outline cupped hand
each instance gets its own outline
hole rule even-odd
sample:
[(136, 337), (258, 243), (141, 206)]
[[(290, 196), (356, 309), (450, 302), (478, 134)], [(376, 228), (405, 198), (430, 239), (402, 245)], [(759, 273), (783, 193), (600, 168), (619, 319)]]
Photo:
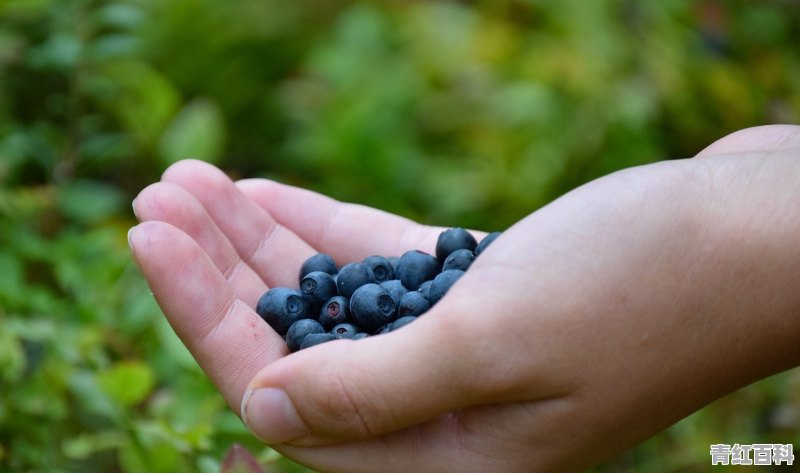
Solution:
[(432, 252), (440, 230), (365, 207), (341, 203), (308, 191), (260, 179), (233, 182), (213, 166), (194, 161), (179, 162), (137, 197), (133, 207), (141, 223), (128, 235), (134, 255), (170, 323), (233, 409), (239, 411), (252, 431), (286, 455), (323, 472), (487, 472), (580, 471), (657, 432), (719, 396), (766, 375), (797, 365), (800, 245), (784, 243), (800, 234), (800, 192), (797, 128), (782, 127), (742, 131), (715, 144), (700, 157), (624, 170), (581, 187), (516, 223), (491, 245), (438, 304), (415, 322), (395, 332), (358, 341), (339, 340), (288, 355), (284, 341), (253, 312), (258, 297), (271, 286), (296, 286), (300, 263), (316, 252), (330, 253), (341, 265), (373, 254), (398, 255), (412, 248)]

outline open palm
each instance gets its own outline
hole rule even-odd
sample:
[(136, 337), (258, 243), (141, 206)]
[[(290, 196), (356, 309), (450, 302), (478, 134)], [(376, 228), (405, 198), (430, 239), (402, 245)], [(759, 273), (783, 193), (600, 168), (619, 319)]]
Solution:
[[(340, 265), (374, 254), (398, 255), (410, 249), (433, 250), (440, 228), (428, 227), (372, 209), (336, 201), (305, 190), (257, 179), (233, 182), (213, 166), (192, 160), (178, 163), (138, 196), (133, 206), (142, 223), (129, 234), (134, 255), (170, 323), (233, 409), (238, 411), (243, 399), (251, 400), (245, 412), (248, 426), (285, 455), (325, 472), (579, 471), (654, 433), (724, 393), (764, 375), (797, 364), (797, 356), (787, 356), (797, 330), (779, 317), (773, 327), (785, 338), (770, 336), (768, 350), (755, 346), (735, 372), (718, 369), (735, 361), (726, 349), (733, 339), (752, 340), (751, 328), (730, 323), (731, 314), (749, 315), (748, 308), (736, 303), (753, 285), (734, 277), (752, 263), (746, 254), (738, 259), (725, 258), (720, 246), (705, 243), (724, 237), (702, 224), (708, 210), (731, 196), (709, 194), (709, 168), (718, 177), (747, 165), (761, 169), (759, 157), (745, 151), (741, 156), (664, 163), (614, 174), (577, 189), (508, 229), (430, 312), (402, 330), (364, 340), (331, 342), (287, 356), (286, 343), (253, 312), (258, 297), (271, 286), (296, 286), (300, 263), (316, 252), (330, 253)], [(773, 283), (765, 279), (753, 298), (768, 308), (780, 303), (763, 288)], [(782, 166), (764, 182), (795, 182)], [(771, 265), (770, 275), (794, 274), (791, 266)], [(250, 409), (257, 397), (264, 405)]]

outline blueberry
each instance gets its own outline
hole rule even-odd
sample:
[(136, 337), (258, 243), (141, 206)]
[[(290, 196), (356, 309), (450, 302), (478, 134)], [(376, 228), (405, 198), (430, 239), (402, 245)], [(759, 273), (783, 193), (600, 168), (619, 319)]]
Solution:
[(299, 275), (299, 280), (301, 280), (308, 274), (314, 271), (321, 271), (333, 275), (337, 273), (337, 268), (333, 259), (330, 255), (323, 253), (319, 253), (310, 257), (302, 264)]
[(409, 290), (404, 287), (401, 281), (396, 279), (391, 280), (379, 284), (387, 290), (395, 302), (395, 305), (399, 304), (400, 298)]
[(306, 317), (306, 305), (301, 295), (298, 291), (288, 288), (278, 287), (270, 289), (262, 295), (257, 304), (256, 311), (278, 334), (285, 335), (291, 325), (296, 321)]
[(332, 334), (338, 339), (342, 339), (345, 338), (350, 339), (352, 338), (361, 331), (354, 325), (347, 323), (342, 323), (335, 326), (330, 332)]
[(485, 236), (481, 241), (475, 248), (474, 253), (476, 257), (484, 251), (497, 237), (501, 235), (501, 232), (492, 232)]
[(392, 323), (386, 323), (380, 327), (376, 330), (375, 330), (373, 335), (380, 335), (385, 333), (389, 333), (392, 329)]
[(417, 317), (409, 315), (408, 316), (404, 316), (398, 319), (391, 323), (390, 331), (394, 331), (416, 320)]
[(432, 305), (439, 301), (450, 288), (464, 273), (464, 271), (453, 269), (444, 271), (435, 277), (431, 285), (430, 292), (430, 298)]
[(324, 303), (337, 294), (337, 285), (332, 276), (326, 272), (320, 271), (312, 271), (302, 278), (300, 285), (300, 290), (305, 301), (310, 305), (315, 306), (319, 306)]
[(330, 299), (322, 306), (318, 320), (326, 330), (331, 330), (335, 325), (349, 321), (349, 300), (342, 296), (335, 296)]
[(312, 319), (302, 319), (293, 323), (289, 328), (286, 335), (286, 342), (291, 352), (299, 350), (302, 343), (306, 336), (313, 333), (325, 333), (324, 327), (318, 322)]
[(423, 283), (422, 283), (418, 289), (418, 292), (424, 296), (424, 297), (430, 301), (430, 288), (432, 284), (433, 280), (429, 280)]
[(358, 332), (360, 333), (356, 333), (352, 338), (352, 340), (358, 340), (369, 337), (370, 335), (365, 332)]
[(350, 298), (355, 290), (368, 283), (374, 283), (375, 277), (370, 267), (363, 263), (350, 263), (341, 268), (337, 276), (337, 284), (340, 295)]
[(398, 264), (398, 277), (404, 286), (409, 290), (417, 290), (422, 283), (428, 280), (433, 279), (440, 270), (440, 266), (438, 260), (431, 255), (421, 251), (414, 250), (406, 252), (402, 255)]
[(464, 271), (466, 271), (474, 260), (475, 256), (473, 252), (467, 249), (459, 249), (451, 253), (444, 261), (442, 271), (450, 269), (458, 269)]
[(370, 267), (373, 272), (376, 283), (381, 283), (395, 278), (395, 273), (391, 262), (386, 257), (376, 255), (368, 257), (363, 260), (363, 263)]
[(316, 345), (334, 340), (336, 340), (335, 336), (329, 333), (313, 333), (307, 335), (303, 340), (300, 346), (300, 350)]
[(398, 305), (397, 312), (398, 317), (402, 318), (408, 316), (413, 316), (415, 317), (420, 315), (427, 311), (431, 306), (430, 302), (419, 291), (411, 291), (406, 293), (402, 296)]
[(464, 228), (457, 227), (443, 231), (437, 239), (435, 255), (441, 262), (454, 251), (460, 249), (466, 249), (473, 251), (477, 245), (476, 239), (468, 232)]
[(353, 321), (366, 331), (370, 332), (387, 323), (393, 321), (396, 314), (395, 303), (388, 291), (384, 288), (377, 284), (369, 283), (358, 288), (353, 294), (350, 300), (350, 311)]
[(397, 274), (397, 270), (400, 258), (396, 256), (392, 256), (394, 257), (387, 257), (387, 258), (391, 264), (395, 275)]

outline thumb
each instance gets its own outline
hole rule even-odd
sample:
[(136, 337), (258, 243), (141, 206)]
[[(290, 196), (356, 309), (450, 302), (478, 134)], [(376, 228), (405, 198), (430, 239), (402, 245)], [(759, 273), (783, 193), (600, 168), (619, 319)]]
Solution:
[(750, 152), (771, 152), (800, 147), (800, 126), (794, 125), (763, 125), (736, 131), (716, 141), (698, 153), (696, 157), (703, 157)]
[[(326, 343), (287, 356), (265, 368), (253, 378), (242, 402), (242, 418), (254, 434), (266, 442), (310, 446), (373, 437), (414, 425), (450, 412), (491, 399), (504, 384), (498, 379), (491, 379), (490, 364), (480, 362), (475, 340), (480, 337), (470, 335), (474, 327), (462, 320), (470, 317), (447, 296), (430, 311), (416, 321), (395, 332), (359, 340), (339, 340)], [(450, 292), (460, 289), (458, 283)]]

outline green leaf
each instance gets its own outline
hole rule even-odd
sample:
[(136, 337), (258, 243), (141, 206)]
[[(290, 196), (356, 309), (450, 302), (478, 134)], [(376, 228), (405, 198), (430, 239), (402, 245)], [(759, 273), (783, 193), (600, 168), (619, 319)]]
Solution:
[(122, 432), (112, 430), (95, 433), (84, 433), (72, 438), (65, 439), (62, 443), (62, 451), (67, 458), (76, 459), (84, 459), (89, 457), (99, 451), (119, 448), (126, 444), (127, 438)]
[(122, 422), (123, 414), (117, 405), (114, 404), (110, 398), (99, 385), (95, 375), (91, 372), (87, 370), (81, 370), (72, 374), (69, 379), (69, 388), (73, 395), (79, 402), (82, 408), (88, 412), (97, 414), (120, 423)]
[(24, 276), (23, 267), (21, 262), (17, 255), (0, 250), (0, 268), (3, 268), (0, 272), (0, 307), (7, 305), (13, 305), (21, 301), (25, 297), (27, 288), (24, 283)]
[(218, 105), (210, 99), (198, 98), (187, 104), (177, 115), (169, 125), (161, 138), (159, 148), (163, 164), (167, 166), (181, 159), (190, 158), (200, 159), (211, 162), (217, 162), (223, 149), (226, 133), (223, 114)]
[(21, 343), (11, 332), (5, 330), (2, 324), (0, 324), (0, 382), (5, 383), (12, 383), (18, 379), (24, 370), (26, 362)]
[(98, 99), (123, 122), (127, 131), (145, 146), (151, 146), (156, 143), (166, 126), (172, 118), (179, 104), (179, 93), (171, 81), (148, 64), (137, 60), (111, 62), (102, 70), (94, 86), (98, 91), (105, 90), (103, 93), (97, 92)]
[(152, 473), (147, 463), (145, 456), (135, 443), (129, 442), (122, 447), (118, 452), (118, 460), (123, 472), (128, 473)]
[(49, 38), (47, 42), (30, 51), (28, 59), (34, 67), (46, 69), (69, 70), (76, 66), (81, 56), (84, 45), (78, 37), (72, 35), (62, 34), (55, 34)]
[(107, 371), (98, 374), (98, 382), (102, 389), (113, 399), (124, 406), (131, 406), (140, 402), (146, 398), (152, 390), (154, 385), (154, 377), (150, 367), (142, 362), (136, 361), (124, 361), (116, 364)]
[(124, 30), (133, 30), (141, 25), (146, 18), (145, 14), (141, 7), (132, 3), (116, 2), (99, 8), (95, 13), (95, 19), (99, 26)]
[(57, 205), (64, 215), (79, 222), (91, 224), (105, 220), (116, 214), (121, 209), (125, 199), (122, 193), (115, 187), (95, 181), (75, 181), (59, 188)]
[(31, 17), (42, 14), (52, 8), (53, 3), (55, 3), (55, 0), (4, 0), (0, 2), (0, 13), (2, 13), (14, 17)]

